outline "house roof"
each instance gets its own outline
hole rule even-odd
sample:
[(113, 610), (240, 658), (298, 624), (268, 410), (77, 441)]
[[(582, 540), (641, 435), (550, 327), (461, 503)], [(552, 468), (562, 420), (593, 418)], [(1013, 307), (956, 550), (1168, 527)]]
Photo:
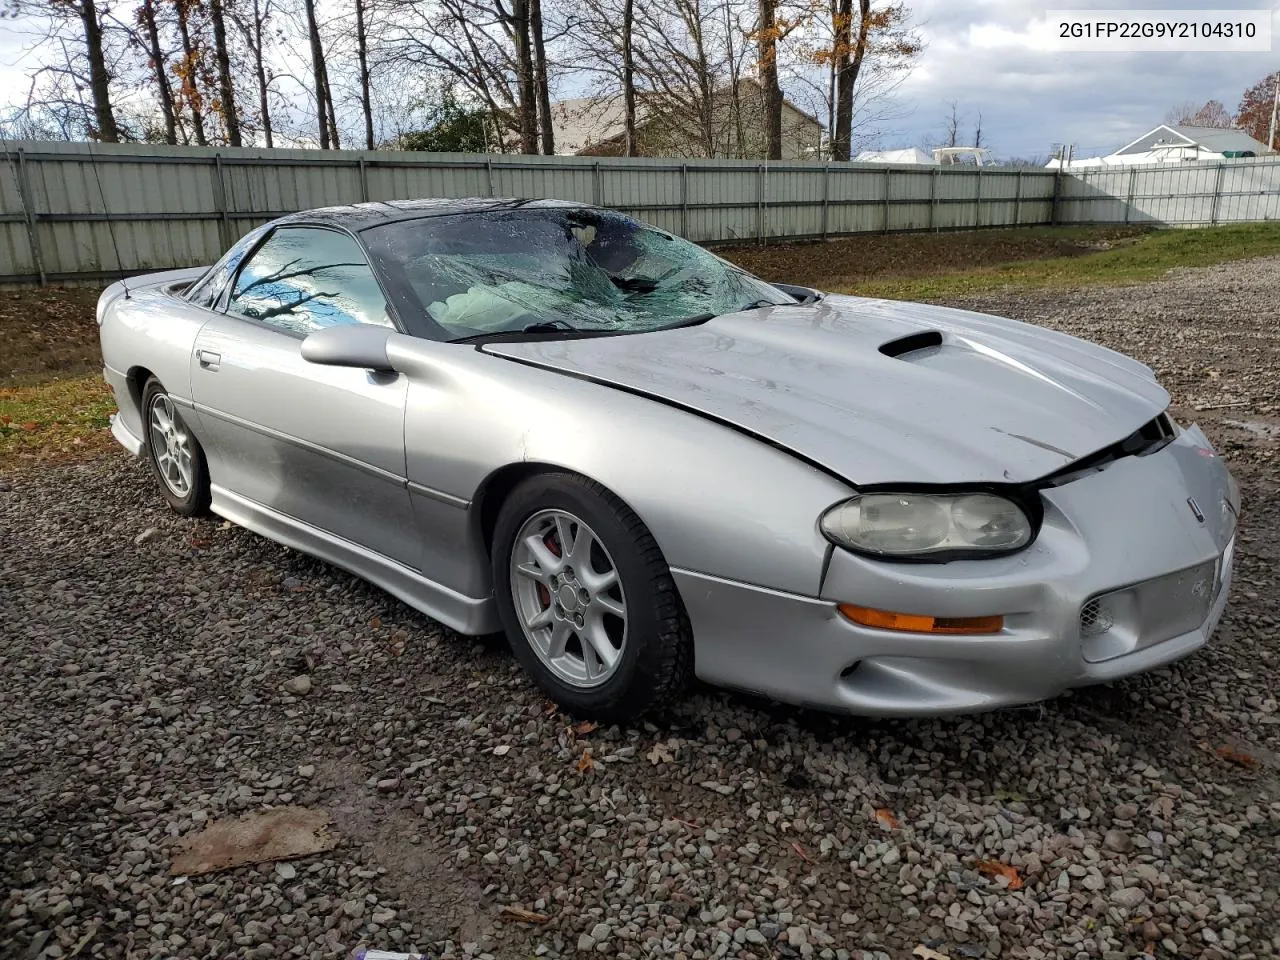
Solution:
[(872, 150), (860, 152), (854, 162), (880, 163), (885, 164), (922, 164), (935, 165), (936, 161), (933, 157), (917, 147), (888, 150)]
[(1253, 152), (1260, 154), (1270, 152), (1267, 146), (1256, 140), (1241, 130), (1198, 126), (1162, 124), (1115, 151), (1114, 156), (1129, 153), (1146, 153), (1150, 151), (1153, 143), (1170, 144), (1180, 146), (1198, 146), (1208, 152), (1220, 154), (1229, 151)]
[[(551, 108), (556, 150), (558, 154), (576, 154), (587, 148), (604, 142), (621, 139), (624, 134), (624, 106), (621, 91), (590, 97), (575, 98), (552, 102)], [(652, 119), (653, 111), (648, 107), (647, 98), (642, 91), (638, 91), (636, 102), (637, 126), (642, 125)], [(783, 106), (816, 126), (822, 127), (817, 117), (784, 98)], [(741, 85), (759, 86), (754, 79), (746, 78), (740, 81)]]

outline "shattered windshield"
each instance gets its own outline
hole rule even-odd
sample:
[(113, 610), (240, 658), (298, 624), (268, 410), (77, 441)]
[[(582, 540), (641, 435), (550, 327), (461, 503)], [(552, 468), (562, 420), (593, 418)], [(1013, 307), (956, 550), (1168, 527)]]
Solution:
[(430, 217), (384, 225), (364, 232), (367, 247), (383, 273), (452, 339), (524, 331), (527, 327), (608, 332), (641, 332), (765, 304), (796, 303), (793, 298), (692, 243), (619, 214), (591, 209), (525, 209), (454, 216)]

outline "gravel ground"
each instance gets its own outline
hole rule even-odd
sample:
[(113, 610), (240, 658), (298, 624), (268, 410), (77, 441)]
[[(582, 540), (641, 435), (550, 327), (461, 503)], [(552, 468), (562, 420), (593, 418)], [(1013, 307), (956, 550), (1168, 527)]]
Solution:
[[(1048, 324), (1127, 350), (1155, 366), (1175, 395), (1182, 420), (1200, 419), (1234, 466), (1246, 503), (1234, 595), (1215, 642), (1194, 657), (1145, 677), (1077, 692), (1042, 706), (966, 718), (874, 722), (807, 712), (706, 689), (639, 729), (577, 727), (536, 693), (505, 650), (454, 636), (363, 582), (215, 519), (186, 522), (166, 512), (144, 471), (121, 456), (0, 480), (0, 957), (339, 957), (361, 944), (450, 956), (758, 957), (905, 958), (922, 943), (950, 958), (1280, 956), (1280, 733), (1276, 571), (1280, 521), (1274, 464), (1280, 431), (1279, 259), (1187, 272), (1148, 287), (988, 299), (972, 305)], [(288, 802), (330, 810), (342, 840), (329, 854), (176, 881), (167, 873), (175, 839), (217, 819)], [(507, 906), (540, 913), (545, 923), (512, 920)], [(311, 689), (291, 695), (281, 686), (306, 675)], [(978, 869), (987, 860), (1013, 867), (1007, 877)]]

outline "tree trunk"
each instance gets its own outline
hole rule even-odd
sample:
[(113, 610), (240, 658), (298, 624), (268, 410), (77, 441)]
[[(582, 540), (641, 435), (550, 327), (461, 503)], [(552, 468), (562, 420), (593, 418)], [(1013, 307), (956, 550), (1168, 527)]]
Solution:
[(634, 0), (624, 0), (623, 15), (621, 27), (623, 100), (624, 110), (624, 152), (627, 157), (637, 157), (636, 128), (636, 112), (634, 70), (634, 59), (632, 33), (634, 21)]
[(870, 0), (859, 0), (859, 20), (856, 35), (853, 30), (853, 0), (839, 0), (839, 15), (835, 26), (837, 35), (836, 118), (835, 136), (832, 145), (833, 159), (846, 161), (850, 158), (854, 93), (861, 66), (866, 53), (867, 39), (870, 27)]
[(182, 76), (184, 93), (190, 110), (197, 145), (204, 146), (208, 145), (203, 120), (202, 97), (199, 84), (200, 53), (192, 42), (189, 25), (187, 0), (176, 0), (175, 6), (179, 31), (184, 57), (184, 67)]
[(165, 66), (165, 60), (160, 42), (158, 29), (155, 17), (154, 0), (144, 0), (140, 12), (147, 38), (148, 48), (155, 79), (165, 125), (166, 144), (177, 145), (177, 125), (172, 92)]
[(759, 0), (759, 21), (758, 40), (759, 62), (759, 81), (762, 89), (765, 133), (765, 157), (770, 160), (782, 160), (782, 96), (778, 75), (777, 52), (778, 29), (776, 15), (777, 0)]
[(331, 87), (327, 71), (327, 62), (322, 58), (321, 63), (322, 85), (329, 132), (329, 137), (333, 150), (341, 147)]
[(119, 134), (110, 97), (109, 83), (110, 79), (104, 55), (102, 29), (97, 10), (95, 0), (81, 0), (78, 11), (83, 27), (89, 67), (90, 84), (94, 105), (94, 121), (99, 142), (119, 142)]
[(359, 78), (365, 130), (365, 148), (371, 151), (375, 149), (370, 83), (370, 73), (368, 65), (368, 48), (365, 18), (365, 0), (355, 0)]
[(261, 12), (260, 0), (253, 0), (253, 51), (259, 96), (259, 105), (265, 141), (265, 146), (269, 149), (273, 147), (273, 132), (271, 123), (268, 99), (268, 83), (263, 54), (263, 30), (265, 18)]
[(242, 145), (238, 114), (236, 109), (230, 62), (226, 37), (225, 20), (223, 10), (223, 0), (210, 0), (209, 10), (214, 29), (215, 57), (219, 77), (220, 97), (220, 110), (226, 131), (229, 144), (235, 148)]
[(330, 131), (326, 107), (326, 89), (327, 85), (323, 51), (316, 21), (314, 0), (304, 0), (304, 6), (310, 49), (312, 60), (314, 93), (318, 120), (320, 149), (325, 150), (330, 148)]
[(522, 154), (536, 154), (538, 150), (535, 81), (530, 40), (530, 23), (529, 0), (514, 0), (512, 7), (519, 107), (520, 112), (519, 125)]
[(555, 154), (554, 136), (549, 96), (549, 88), (541, 9), (541, 0), (529, 0), (530, 30), (533, 48), (535, 83), (542, 154), (550, 156)]

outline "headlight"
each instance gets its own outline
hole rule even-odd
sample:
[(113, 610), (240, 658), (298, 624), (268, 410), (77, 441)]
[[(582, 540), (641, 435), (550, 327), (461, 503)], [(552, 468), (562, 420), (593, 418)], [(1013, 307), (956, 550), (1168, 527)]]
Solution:
[(886, 557), (913, 558), (952, 553), (976, 556), (1006, 552), (1025, 546), (1032, 538), (1032, 526), (1023, 510), (1014, 501), (992, 494), (867, 493), (859, 495), (828, 510), (819, 521), (823, 533), (836, 544), (858, 551)]

